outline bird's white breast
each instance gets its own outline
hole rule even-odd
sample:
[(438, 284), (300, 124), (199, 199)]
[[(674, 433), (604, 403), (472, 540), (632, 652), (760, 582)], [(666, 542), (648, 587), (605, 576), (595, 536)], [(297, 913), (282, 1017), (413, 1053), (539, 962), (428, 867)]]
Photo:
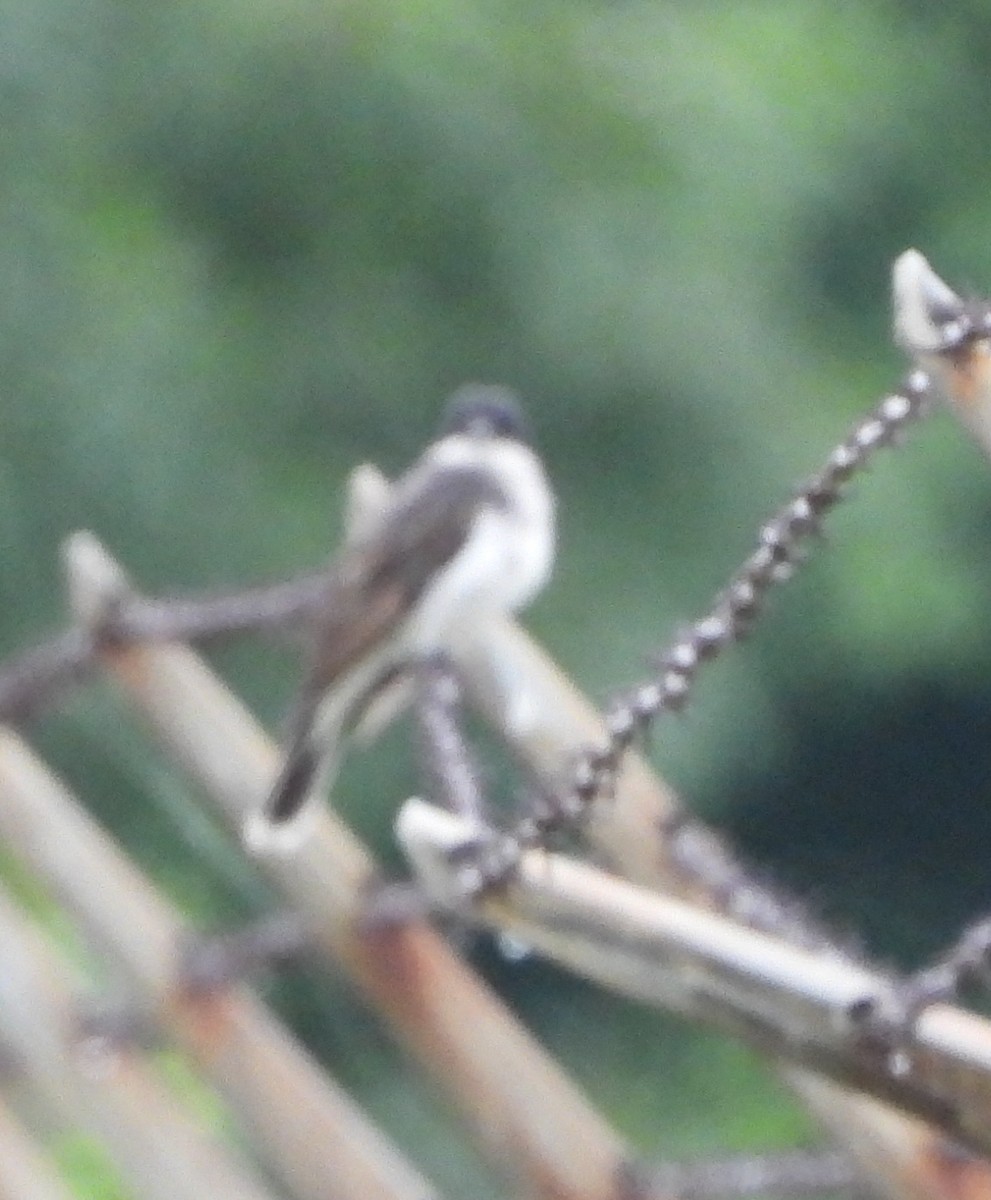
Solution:
[(469, 466), (487, 469), (507, 496), (504, 507), (484, 501), (462, 546), (426, 589), (409, 624), (406, 642), (413, 653), (426, 653), (442, 647), (490, 615), (514, 612), (526, 604), (546, 582), (553, 562), (555, 536), (554, 499), (544, 471), (536, 454), (520, 442), (496, 438), (485, 440), (451, 437), (438, 444), (430, 455), (432, 468)]

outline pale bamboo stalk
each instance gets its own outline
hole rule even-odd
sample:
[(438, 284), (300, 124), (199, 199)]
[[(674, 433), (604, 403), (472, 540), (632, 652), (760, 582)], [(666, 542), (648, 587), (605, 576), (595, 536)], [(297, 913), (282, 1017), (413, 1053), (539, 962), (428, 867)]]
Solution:
[[(547, 1054), (425, 922), (417, 921), (370, 931), (360, 925), (367, 897), (379, 878), (374, 863), (360, 843), (332, 812), (319, 811), (305, 843), (289, 857), (265, 856), (257, 864), (309, 922), (317, 949), (344, 967), (404, 1044), (441, 1084), (484, 1148), (527, 1196), (549, 1200), (605, 1200), (613, 1197), (632, 1166), (622, 1142)], [(105, 649), (103, 664), (150, 723), (167, 748), (197, 779), (232, 829), (240, 832), (246, 816), (258, 807), (279, 765), (276, 749), (244, 707), (193, 652), (182, 646), (148, 645)], [(97, 619), (105, 603), (128, 588), (127, 579), (93, 538), (77, 534), (66, 550), (75, 611), (84, 621)]]
[[(516, 625), (506, 621), (487, 628), (486, 642), (464, 643), (457, 664), (475, 703), (504, 735), (528, 771), (551, 788), (567, 789), (577, 753), (588, 746), (605, 744), (605, 731), (599, 714), (543, 650)], [(783, 1067), (783, 1077), (877, 1187), (896, 1200), (985, 1200), (991, 1193), (991, 1165), (983, 1160), (968, 1163), (966, 1173), (956, 1169), (959, 1152), (939, 1131), (873, 1099), (856, 1094), (826, 1078), (801, 1068)], [(596, 852), (622, 877), (658, 892), (684, 896), (705, 907), (718, 910), (728, 897), (709, 894), (697, 880), (686, 882), (671, 854), (665, 834), (680, 806), (672, 790), (634, 752), (626, 755), (612, 796), (596, 802), (584, 829)]]
[[(455, 904), (455, 909), (516, 938), (556, 962), (625, 995), (721, 1027), (777, 1057), (821, 1072), (922, 1116), (984, 1152), (991, 1152), (991, 1022), (944, 1003), (924, 1010), (911, 1037), (891, 1049), (871, 1042), (870, 1027), (855, 1015), (867, 1004), (879, 1017), (896, 1012), (897, 998), (888, 979), (840, 957), (802, 949), (681, 901), (638, 887), (580, 861), (540, 851), (524, 851), (508, 885)], [(458, 896), (458, 863), (451, 853), (478, 837), (478, 823), (414, 798), (404, 805), (397, 819), (397, 835), (440, 904)], [(943, 1098), (951, 1093), (956, 1103), (947, 1107)]]
[(298, 1200), (363, 1200), (370, 1195), (388, 1200), (426, 1200), (436, 1194), (266, 1008), (245, 987), (228, 987), (220, 994), (200, 996), (183, 991), (178, 974), (178, 951), (185, 933), (179, 914), (151, 885), (17, 735), (0, 729), (0, 838), (56, 895), (102, 952), (129, 979), (140, 1009), (154, 1015), (219, 1089), (250, 1129), (252, 1140), (270, 1168)]
[(72, 1194), (58, 1172), (50, 1157), (23, 1125), (4, 1100), (0, 1097), (0, 1200), (73, 1200)]
[(97, 1135), (106, 1145), (120, 1169), (144, 1200), (201, 1200), (206, 1194), (213, 1200), (268, 1200), (270, 1194), (235, 1151), (205, 1133), (201, 1121), (191, 1118), (134, 1049), (119, 1047), (108, 1053), (91, 1054), (80, 1034), (76, 1001), (77, 981), (34, 926), (18, 909), (5, 890), (0, 888), (0, 1021), (5, 1039), (17, 1054), (20, 1068), (36, 1090), (69, 1120)]

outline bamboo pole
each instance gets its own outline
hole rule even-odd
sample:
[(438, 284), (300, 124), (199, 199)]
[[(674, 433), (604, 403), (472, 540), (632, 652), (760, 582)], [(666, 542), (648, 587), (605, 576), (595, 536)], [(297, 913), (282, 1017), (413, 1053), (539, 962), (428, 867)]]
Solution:
[(18, 909), (4, 889), (0, 889), (0, 1024), (25, 1076), (54, 1108), (104, 1141), (121, 1170), (144, 1200), (201, 1200), (206, 1194), (213, 1200), (269, 1200), (271, 1195), (233, 1151), (205, 1133), (201, 1123), (188, 1115), (133, 1048), (123, 1046), (93, 1058), (80, 1035), (75, 1001), (76, 981), (31, 922)]
[[(605, 1200), (622, 1196), (633, 1167), (624, 1145), (554, 1062), (425, 922), (419, 921), (369, 931), (360, 924), (368, 894), (379, 878), (369, 854), (334, 813), (318, 812), (308, 839), (291, 857), (264, 856), (258, 866), (308, 921), (318, 950), (343, 967), (394, 1030), (399, 1039), (443, 1087), (484, 1148), (527, 1196), (549, 1200)], [(104, 666), (149, 722), (169, 752), (191, 772), (233, 830), (240, 832), (246, 816), (257, 809), (278, 765), (276, 749), (243, 706), (192, 651), (179, 645), (105, 647)], [(127, 578), (92, 537), (78, 534), (68, 544), (66, 557), (75, 614), (84, 622), (97, 622), (106, 605), (129, 590)]]
[(262, 1004), (244, 987), (229, 987), (218, 993), (201, 995), (183, 990), (177, 955), (185, 932), (179, 915), (130, 862), (16, 734), (0, 729), (0, 838), (48, 886), (100, 950), (128, 978), (140, 1008), (155, 1017), (221, 1091), (246, 1124), (260, 1154), (297, 1200), (363, 1200), (370, 1196), (387, 1200), (427, 1200), (436, 1194)]
[(0, 1197), (4, 1200), (74, 1200), (47, 1153), (21, 1123), (4, 1100), (0, 1097)]
[[(872, 1031), (865, 1008), (884, 1018), (898, 1002), (888, 979), (843, 958), (803, 949), (691, 905), (628, 883), (585, 863), (540, 851), (524, 852), (507, 886), (461, 900), (454, 910), (515, 937), (552, 960), (622, 994), (727, 1030), (773, 1056), (830, 1076), (931, 1121), (983, 1152), (991, 1152), (991, 1021), (944, 1004), (930, 1006), (921, 1015), (911, 1037), (892, 1046)], [(414, 798), (400, 809), (396, 833), (439, 904), (458, 896), (456, 850), (478, 836), (476, 823)]]

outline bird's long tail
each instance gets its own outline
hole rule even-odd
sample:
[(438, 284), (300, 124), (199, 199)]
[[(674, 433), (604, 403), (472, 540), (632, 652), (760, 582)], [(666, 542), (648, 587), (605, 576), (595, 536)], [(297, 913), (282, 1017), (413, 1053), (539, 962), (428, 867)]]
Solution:
[(351, 674), (320, 699), (306, 689), (290, 719), (279, 772), (262, 806), (248, 817), (243, 828), (243, 839), (248, 848), (256, 852), (287, 852), (297, 848), (304, 839), (318, 808), (317, 800), (332, 783), (341, 762), (346, 742), (353, 736), (364, 742), (374, 739), (409, 701), (410, 693), (407, 675), (393, 664), (374, 661), (363, 670)]
[(340, 759), (344, 720), (347, 709), (339, 695), (315, 708), (312, 713), (299, 714), (292, 724), (280, 770), (261, 808), (249, 816), (243, 828), (243, 839), (250, 850), (260, 853), (294, 850), (302, 841), (317, 810), (315, 799), (325, 788), (335, 773)]
[(284, 825), (289, 823), (299, 814), (319, 775), (323, 774), (321, 767), (326, 753), (314, 744), (312, 738), (307, 738), (293, 747), (286, 757), (281, 771), (265, 804), (265, 815), (274, 825)]

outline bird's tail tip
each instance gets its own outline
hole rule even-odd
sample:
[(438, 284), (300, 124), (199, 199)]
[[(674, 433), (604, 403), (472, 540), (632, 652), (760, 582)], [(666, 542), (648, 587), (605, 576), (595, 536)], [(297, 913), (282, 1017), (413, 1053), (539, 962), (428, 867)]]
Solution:
[(314, 804), (314, 791), (326, 765), (308, 737), (299, 741), (287, 754), (277, 778), (263, 805), (248, 815), (242, 826), (242, 842), (252, 854), (286, 854), (297, 850), (311, 830), (318, 805)]
[(311, 834), (317, 820), (317, 809), (313, 806), (307, 806), (289, 820), (276, 820), (264, 810), (250, 814), (243, 823), (241, 832), (242, 842), (250, 854), (257, 856), (286, 856), (297, 852)]

